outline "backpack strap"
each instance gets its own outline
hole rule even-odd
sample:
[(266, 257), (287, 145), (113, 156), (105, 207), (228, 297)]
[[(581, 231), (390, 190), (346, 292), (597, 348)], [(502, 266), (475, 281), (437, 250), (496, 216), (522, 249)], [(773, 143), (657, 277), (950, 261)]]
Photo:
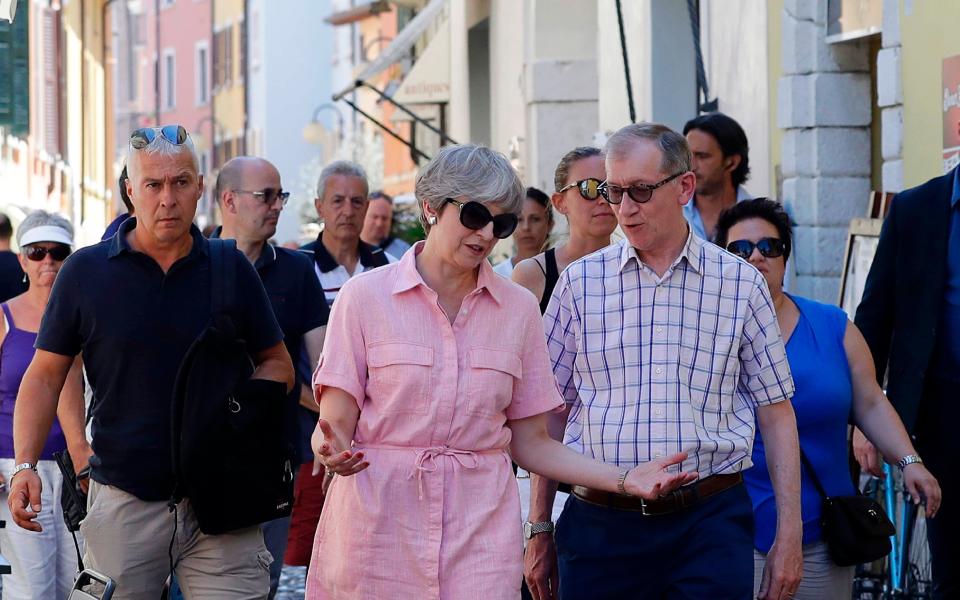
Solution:
[(234, 322), (231, 316), (235, 301), (236, 281), (236, 263), (231, 255), (236, 248), (236, 240), (228, 239), (209, 239), (209, 243), (211, 274), (211, 308), (213, 323), (216, 328), (232, 338), (237, 334)]

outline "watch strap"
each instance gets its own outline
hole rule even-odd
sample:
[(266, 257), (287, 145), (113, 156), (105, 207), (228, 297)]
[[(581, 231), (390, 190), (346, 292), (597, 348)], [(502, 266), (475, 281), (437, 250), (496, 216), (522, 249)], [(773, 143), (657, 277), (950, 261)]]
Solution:
[(911, 464), (922, 464), (923, 462), (919, 455), (915, 454), (910, 454), (903, 457), (898, 461), (897, 466), (902, 470), (907, 466)]
[(31, 463), (22, 463), (15, 466), (11, 472), (10, 479), (11, 481), (19, 472), (30, 469), (37, 473), (37, 468), (35, 464)]
[(528, 522), (528, 526), (529, 538), (542, 533), (552, 533), (555, 527), (553, 521), (545, 521), (533, 523)]

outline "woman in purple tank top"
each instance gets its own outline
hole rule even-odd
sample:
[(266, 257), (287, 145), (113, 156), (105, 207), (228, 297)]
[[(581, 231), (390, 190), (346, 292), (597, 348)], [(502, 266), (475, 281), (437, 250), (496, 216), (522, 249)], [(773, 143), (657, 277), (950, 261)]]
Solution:
[[(54, 422), (36, 468), (44, 484), (38, 521), (43, 529), (39, 532), (28, 531), (17, 526), (10, 517), (7, 500), (7, 486), (14, 468), (13, 419), (20, 383), (34, 355), (34, 344), (43, 313), (56, 277), (73, 244), (73, 227), (63, 216), (35, 210), (25, 218), (18, 229), (19, 260), (29, 282), (29, 290), (0, 305), (0, 434), (0, 520), (6, 521), (6, 528), (0, 530), (0, 552), (11, 564), (11, 574), (2, 576), (2, 598), (12, 600), (40, 598), (58, 600), (68, 598), (77, 568), (77, 560), (72, 538), (64, 523), (60, 500), (63, 479), (52, 456), (56, 452), (67, 449), (67, 441), (59, 421)], [(82, 423), (73, 423), (70, 429), (71, 454), (78, 468), (85, 467), (91, 452), (82, 433)], [(79, 361), (64, 387), (61, 400), (73, 393), (72, 401), (83, 401)], [(20, 398), (19, 402), (29, 402), (31, 398)]]

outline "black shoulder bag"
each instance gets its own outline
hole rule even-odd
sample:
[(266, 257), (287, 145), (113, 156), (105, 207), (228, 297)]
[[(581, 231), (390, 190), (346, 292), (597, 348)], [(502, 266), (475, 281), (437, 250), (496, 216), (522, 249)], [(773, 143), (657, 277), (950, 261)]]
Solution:
[(236, 293), (236, 265), (232, 255), (236, 244), (232, 240), (210, 239), (209, 244), (211, 268), (212, 320), (192, 344), (183, 359), (176, 378), (172, 408), (172, 466), (176, 481), (172, 503), (187, 497), (195, 511), (202, 533), (217, 535), (290, 515), (293, 499), (293, 469), (296, 453), (295, 441), (286, 433), (287, 412), (293, 409), (284, 383), (251, 378), (254, 367), (244, 340), (240, 339), (232, 315)]
[(814, 485), (822, 498), (821, 519), (823, 538), (827, 546), (830, 557), (837, 566), (852, 566), (871, 562), (887, 555), (891, 550), (890, 536), (895, 535), (895, 528), (881, 505), (872, 498), (862, 495), (830, 497), (826, 493), (811, 463), (801, 448), (800, 453), (801, 462), (808, 472)]

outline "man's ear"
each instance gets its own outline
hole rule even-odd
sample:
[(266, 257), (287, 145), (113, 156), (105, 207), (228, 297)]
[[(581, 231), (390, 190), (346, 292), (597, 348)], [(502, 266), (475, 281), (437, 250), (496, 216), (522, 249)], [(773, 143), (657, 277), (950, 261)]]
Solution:
[(742, 156), (738, 154), (734, 154), (724, 158), (725, 172), (732, 173), (738, 168), (742, 161)]
[(314, 205), (318, 216), (321, 222), (324, 220), (322, 207), (323, 203), (322, 198), (316, 197), (314, 201)]

